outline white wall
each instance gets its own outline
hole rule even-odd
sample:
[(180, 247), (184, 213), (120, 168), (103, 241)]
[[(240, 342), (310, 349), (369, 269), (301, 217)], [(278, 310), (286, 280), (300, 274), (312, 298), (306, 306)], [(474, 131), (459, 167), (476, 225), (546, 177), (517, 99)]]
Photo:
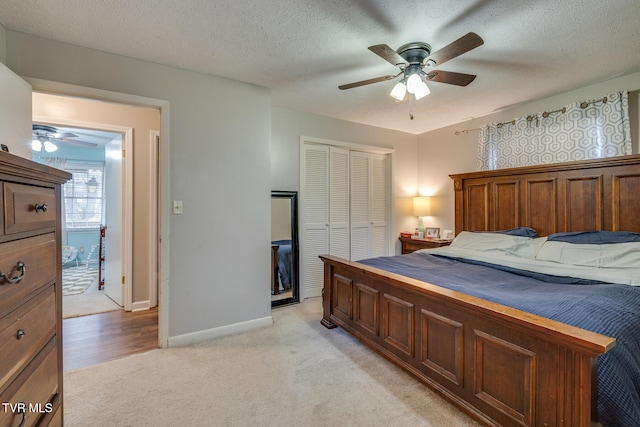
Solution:
[(330, 118), (281, 108), (273, 107), (272, 114), (271, 154), (271, 189), (283, 191), (299, 191), (300, 150), (300, 136), (305, 136), (322, 139), (394, 149), (392, 170), (393, 219), (391, 239), (396, 242), (396, 253), (400, 254), (400, 245), (396, 238), (402, 230), (414, 230), (417, 219), (411, 216), (412, 198), (416, 193), (417, 161), (416, 163), (417, 139), (415, 135)]
[[(169, 170), (162, 172), (169, 176), (168, 198), (184, 201), (184, 215), (170, 217), (170, 234), (163, 236), (163, 244), (170, 243), (169, 265), (168, 288), (161, 287), (161, 315), (167, 315), (169, 337), (176, 337), (270, 317), (270, 257), (270, 217), (270, 124), (271, 112), (269, 91), (263, 88), (44, 39), (7, 30), (7, 65), (22, 76), (168, 101), (170, 107), (163, 109), (163, 115), (169, 114), (168, 126), (161, 130), (165, 142), (169, 140), (170, 152), (160, 154), (169, 157)], [(252, 225), (251, 239), (239, 237), (248, 224)], [(161, 208), (170, 213), (170, 202)]]
[(476, 171), (476, 161), (478, 137), (478, 131), (460, 132), (469, 129), (474, 129), (492, 122), (496, 123), (538, 112), (552, 110), (574, 102), (597, 98), (608, 93), (625, 89), (630, 91), (631, 134), (634, 153), (640, 153), (639, 128), (640, 119), (638, 109), (640, 82), (640, 73), (614, 79), (550, 97), (513, 106), (486, 116), (429, 132), (418, 136), (418, 183), (420, 192), (426, 195), (434, 195), (434, 204), (432, 204), (432, 217), (424, 218), (425, 226), (432, 226), (444, 229), (454, 229), (454, 199), (453, 184), (448, 174)]
[(0, 63), (5, 63), (6, 57), (6, 32), (5, 28), (1, 25), (0, 26)]
[(30, 158), (31, 122), (25, 121), (25, 117), (30, 117), (31, 103), (31, 87), (11, 70), (5, 66), (6, 60), (6, 29), (0, 24), (0, 143), (7, 145), (11, 153), (26, 158)]
[(31, 144), (32, 124), (30, 119), (32, 102), (31, 99), (31, 86), (3, 64), (0, 62), (0, 143), (5, 144), (11, 153), (24, 158), (31, 158)]

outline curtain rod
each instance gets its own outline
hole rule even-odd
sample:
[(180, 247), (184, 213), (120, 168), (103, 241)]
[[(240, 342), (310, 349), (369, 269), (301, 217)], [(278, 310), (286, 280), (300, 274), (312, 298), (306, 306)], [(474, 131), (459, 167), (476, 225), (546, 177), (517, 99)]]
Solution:
[(503, 128), (502, 127), (507, 124), (515, 125), (516, 121), (514, 118), (513, 120), (505, 122), (498, 123), (495, 125), (499, 128)]
[[(580, 108), (584, 109), (593, 104), (600, 102), (607, 103), (609, 98), (605, 97), (591, 101), (584, 101), (579, 104)], [(556, 110), (542, 112), (542, 118), (548, 118), (551, 114), (560, 112), (564, 114), (566, 111), (566, 106)], [(470, 132), (470, 131), (481, 130), (481, 128), (473, 128), (459, 131), (455, 131), (455, 135), (466, 134)], [(515, 125), (516, 119), (510, 121), (498, 123), (497, 122), (496, 127), (501, 128), (506, 124), (510, 124)], [(538, 118), (537, 114), (533, 115), (526, 116), (526, 121), (531, 121)]]
[(471, 129), (466, 129), (461, 131), (457, 131), (456, 130), (455, 135), (459, 135), (463, 133), (466, 134), (470, 132), (471, 131), (481, 130), (481, 128), (473, 128)]
[(581, 102), (580, 104), (580, 108), (584, 109), (588, 107), (590, 105), (599, 102), (607, 103), (608, 101), (607, 97), (606, 96), (600, 99), (586, 102)]

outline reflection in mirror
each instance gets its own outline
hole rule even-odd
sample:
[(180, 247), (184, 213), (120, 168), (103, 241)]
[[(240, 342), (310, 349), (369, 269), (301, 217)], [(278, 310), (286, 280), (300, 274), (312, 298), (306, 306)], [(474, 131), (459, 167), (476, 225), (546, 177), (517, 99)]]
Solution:
[(271, 261), (271, 281), (272, 307), (299, 302), (298, 263), (298, 234), (297, 192), (277, 191), (272, 191), (271, 216)]

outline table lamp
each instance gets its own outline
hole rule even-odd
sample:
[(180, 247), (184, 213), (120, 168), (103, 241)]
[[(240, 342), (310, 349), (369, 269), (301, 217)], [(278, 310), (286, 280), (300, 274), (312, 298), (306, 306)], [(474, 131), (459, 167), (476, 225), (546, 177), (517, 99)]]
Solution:
[(413, 214), (418, 217), (418, 230), (424, 232), (423, 216), (431, 216), (430, 207), (430, 198), (425, 196), (413, 197)]

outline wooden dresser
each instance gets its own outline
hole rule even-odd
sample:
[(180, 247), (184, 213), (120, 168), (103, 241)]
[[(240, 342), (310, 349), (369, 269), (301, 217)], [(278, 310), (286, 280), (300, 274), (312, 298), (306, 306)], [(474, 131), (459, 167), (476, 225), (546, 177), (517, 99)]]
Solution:
[(22, 425), (26, 426), (43, 425), (61, 426), (63, 422), (62, 397), (62, 363), (61, 224), (61, 184), (72, 177), (66, 172), (45, 166), (5, 152), (0, 152), (0, 199), (3, 205), (0, 211), (0, 404), (0, 427)]

